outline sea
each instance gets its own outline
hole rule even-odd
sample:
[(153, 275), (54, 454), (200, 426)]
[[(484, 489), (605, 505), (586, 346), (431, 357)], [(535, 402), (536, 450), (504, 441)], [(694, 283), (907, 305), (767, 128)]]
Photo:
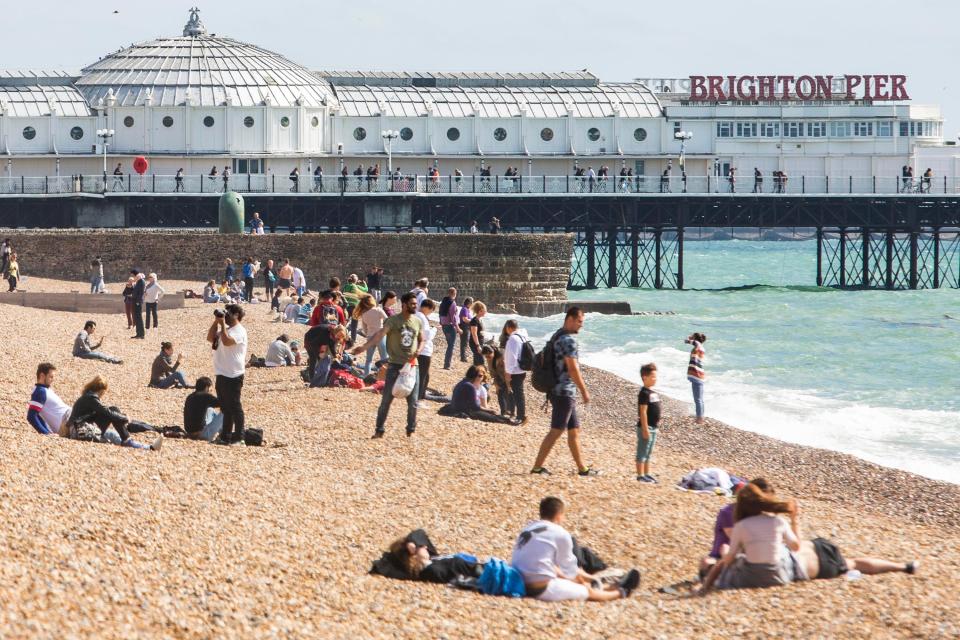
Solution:
[[(581, 362), (639, 383), (639, 366), (652, 361), (658, 365), (658, 389), (664, 394), (690, 403), (692, 394), (685, 374), (689, 351), (683, 340), (694, 331), (705, 333), (707, 382), (705, 399), (707, 415), (739, 428), (795, 443), (848, 453), (878, 464), (960, 484), (960, 395), (957, 388), (960, 359), (960, 291), (949, 289), (913, 291), (844, 291), (816, 287), (816, 241), (766, 241), (728, 240), (685, 243), (685, 290), (599, 289), (569, 293), (572, 300), (621, 300), (646, 315), (622, 316), (588, 313), (580, 336)], [(519, 319), (538, 348), (562, 322), (562, 315), (541, 319)]]

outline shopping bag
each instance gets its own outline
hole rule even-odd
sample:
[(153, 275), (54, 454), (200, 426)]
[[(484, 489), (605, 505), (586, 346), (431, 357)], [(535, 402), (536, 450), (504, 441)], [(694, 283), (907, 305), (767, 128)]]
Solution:
[(394, 398), (406, 398), (411, 394), (418, 381), (418, 372), (416, 362), (412, 361), (405, 364), (400, 371), (393, 387), (392, 394)]

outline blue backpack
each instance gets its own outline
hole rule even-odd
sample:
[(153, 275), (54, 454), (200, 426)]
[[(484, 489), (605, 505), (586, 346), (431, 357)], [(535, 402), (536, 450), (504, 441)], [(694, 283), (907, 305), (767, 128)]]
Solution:
[(483, 571), (477, 583), (482, 593), (489, 595), (503, 595), (513, 597), (522, 597), (526, 595), (525, 585), (519, 571), (502, 560), (491, 557), (484, 567)]

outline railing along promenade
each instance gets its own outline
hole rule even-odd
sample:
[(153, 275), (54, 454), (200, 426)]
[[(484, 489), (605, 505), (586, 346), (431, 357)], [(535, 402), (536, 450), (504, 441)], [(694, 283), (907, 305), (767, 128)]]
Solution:
[(531, 195), (675, 195), (679, 194), (740, 195), (841, 195), (845, 194), (910, 195), (960, 195), (960, 177), (843, 176), (789, 176), (786, 180), (767, 175), (757, 182), (752, 175), (732, 178), (721, 176), (609, 176), (605, 177), (569, 176), (504, 176), (500, 175), (428, 176), (418, 175), (395, 177), (357, 175), (339, 176), (244, 174), (228, 176), (137, 174), (17, 177), (0, 176), (0, 195), (140, 193), (157, 194), (215, 194), (230, 190), (241, 193), (342, 195), (355, 193), (393, 195), (414, 194)]

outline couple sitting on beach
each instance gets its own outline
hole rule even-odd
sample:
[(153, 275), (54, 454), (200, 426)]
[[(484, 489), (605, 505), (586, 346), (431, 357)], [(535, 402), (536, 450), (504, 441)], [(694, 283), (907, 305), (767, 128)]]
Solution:
[[(565, 505), (558, 497), (546, 497), (539, 504), (539, 519), (524, 526), (515, 543), (510, 567), (492, 557), (487, 566), (469, 554), (439, 555), (421, 529), (395, 541), (379, 561), (375, 562), (370, 572), (386, 576), (462, 586), (479, 578), (479, 589), (485, 593), (497, 593), (509, 595), (524, 595), (546, 601), (609, 601), (628, 597), (639, 586), (640, 574), (635, 568), (625, 572), (603, 572), (618, 575), (612, 583), (593, 572), (607, 567), (590, 549), (578, 546), (572, 536), (562, 525), (565, 514)], [(496, 569), (498, 582), (507, 587), (498, 591), (491, 590), (486, 574), (488, 568)]]
[[(701, 576), (705, 576), (700, 592), (705, 593), (714, 587), (722, 589), (767, 587), (787, 584), (794, 581), (833, 578), (853, 570), (869, 575), (891, 572), (915, 573), (918, 562), (898, 563), (880, 559), (860, 557), (847, 561), (834, 543), (823, 538), (802, 539), (797, 503), (793, 499), (779, 500), (768, 482), (761, 477), (737, 486), (737, 501), (721, 509), (716, 520), (713, 546), (709, 555), (701, 561)], [(789, 516), (788, 523), (781, 515)]]

